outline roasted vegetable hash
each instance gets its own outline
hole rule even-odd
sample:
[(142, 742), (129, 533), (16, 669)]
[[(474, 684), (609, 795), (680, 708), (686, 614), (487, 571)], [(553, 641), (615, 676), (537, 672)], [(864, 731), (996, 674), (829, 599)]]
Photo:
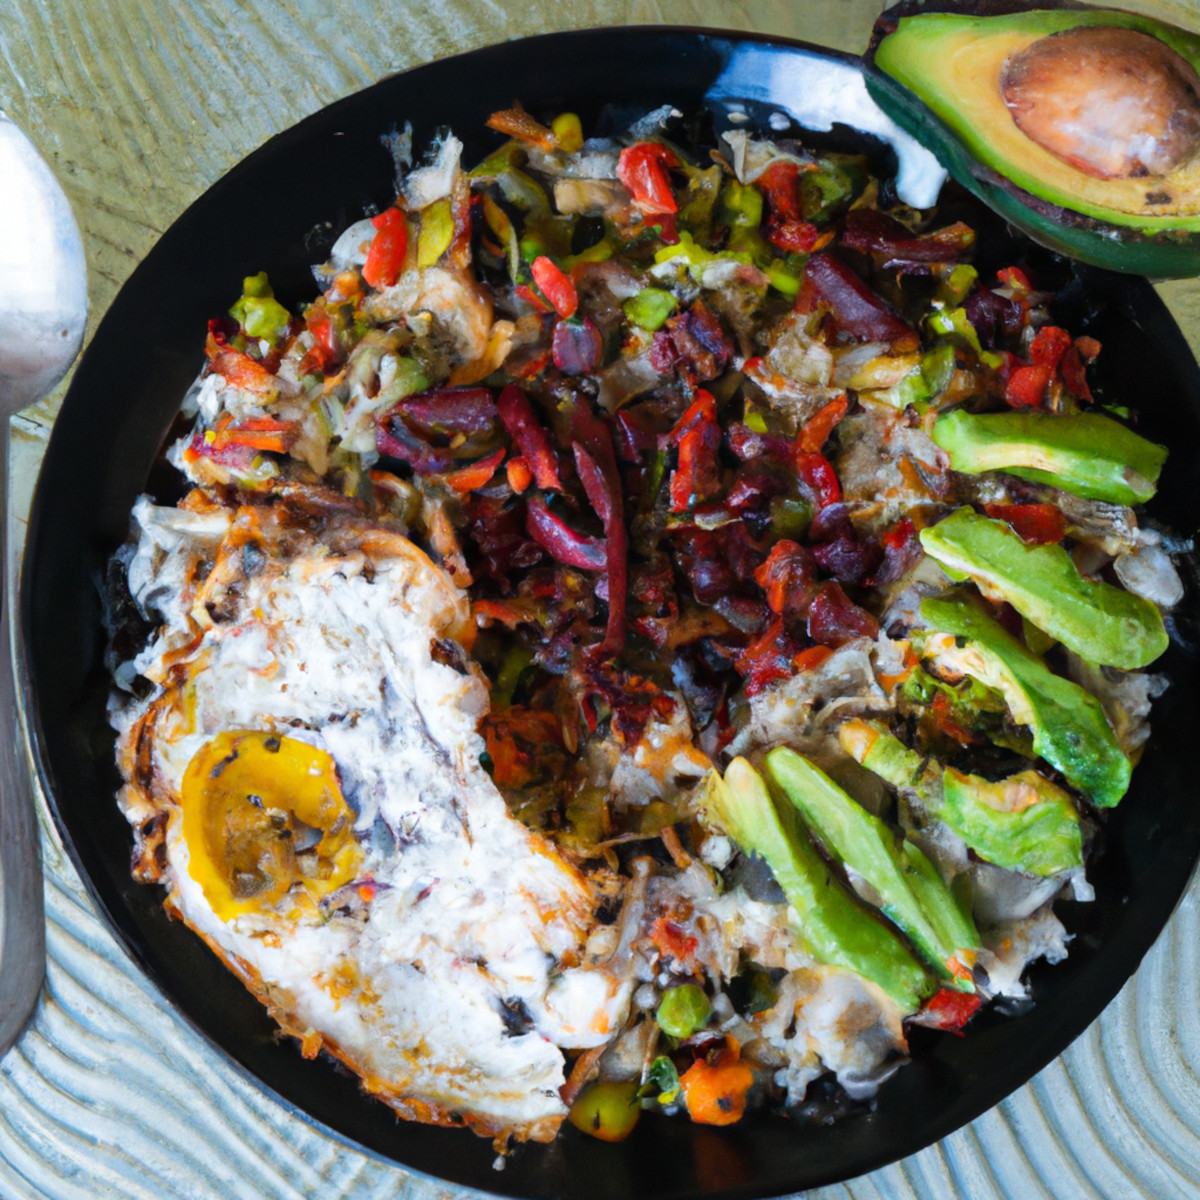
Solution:
[(622, 1139), (647, 1109), (723, 1126), (760, 1107), (797, 1111), (815, 1081), (853, 1107), (903, 1064), (911, 1025), (958, 1033), (984, 1004), (1025, 999), (1028, 964), (1065, 957), (1070, 939), (1052, 904), (1092, 898), (1085, 870), (1097, 826), (1126, 791), (1163, 678), (1146, 670), (1168, 646), (1163, 614), (1182, 599), (1169, 536), (1138, 521), (1133, 507), (1152, 497), (1166, 451), (1135, 433), (1119, 397), (1093, 396), (1088, 373), (1101, 345), (1054, 323), (1054, 296), (1028, 265), (974, 266), (977, 232), (962, 219), (904, 208), (867, 159), (733, 130), (700, 152), (670, 109), (649, 114), (620, 136), (587, 139), (573, 113), (542, 123), (518, 106), (490, 117), (498, 149), (469, 170), (448, 133), (417, 163), (400, 137), (396, 204), (346, 229), (316, 273), (322, 293), (289, 310), (260, 273), (207, 331), (207, 363), (183, 410), (194, 424), (168, 454), (193, 489), (175, 508), (141, 500), (120, 568), (151, 636), (118, 670), (113, 714), (138, 878), (166, 886), (168, 908), (197, 930), (311, 1056), (324, 1049), (359, 1071), (368, 1090), (414, 1120), (467, 1125), (505, 1145), (555, 1137), (564, 1119), (600, 1139)]

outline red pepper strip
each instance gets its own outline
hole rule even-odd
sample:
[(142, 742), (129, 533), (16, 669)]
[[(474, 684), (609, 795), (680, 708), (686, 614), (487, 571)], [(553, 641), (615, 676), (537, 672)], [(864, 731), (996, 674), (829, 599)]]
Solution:
[(503, 446), (474, 463), (450, 473), (444, 477), (444, 482), (460, 494), (465, 494), (484, 486), (490, 481), (503, 460), (507, 451)]
[(1000, 282), (1017, 293), (1023, 294), (1032, 291), (1032, 284), (1023, 270), (1015, 266), (1011, 266), (997, 271), (997, 277)]
[(541, 313), (549, 313), (553, 311), (550, 305), (528, 285), (521, 284), (514, 287), (514, 294), (528, 303)]
[(800, 450), (807, 453), (819, 453), (833, 430), (845, 415), (849, 407), (849, 398), (844, 392), (829, 401), (809, 419), (801, 429), (797, 444)]
[(715, 493), (721, 485), (717, 457), (722, 435), (717, 420), (715, 399), (709, 392), (699, 389), (693, 402), (670, 433), (669, 440), (678, 445), (678, 467), (672, 474), (669, 487), (672, 512), (684, 512), (695, 502)]
[(519, 105), (515, 105), (512, 109), (499, 111), (490, 115), (486, 122), (487, 126), (515, 139), (538, 146), (541, 150), (552, 151), (559, 148), (558, 141), (551, 129), (539, 123)]
[(767, 211), (763, 226), (764, 235), (769, 242), (785, 252), (808, 253), (815, 247), (819, 234), (817, 227), (804, 219), (801, 213), (797, 180), (801, 169), (800, 164), (781, 160), (772, 164), (757, 178), (757, 185), (763, 192)]
[[(592, 481), (592, 490), (598, 493), (602, 490), (606, 499), (603, 505), (597, 503), (598, 495), (588, 494), (593, 506), (602, 517), (607, 548), (606, 571), (609, 609), (605, 638), (599, 651), (609, 656), (619, 654), (624, 645), (628, 576), (628, 534), (624, 523), (622, 482), (618, 469), (610, 429), (580, 399), (576, 402), (573, 418), (573, 430), (577, 444), (586, 451), (596, 469), (596, 476)], [(589, 486), (587, 476), (590, 472), (586, 468), (580, 474), (586, 491)], [(576, 451), (577, 465), (582, 461)]]
[(1029, 356), (1032, 363), (1055, 369), (1072, 343), (1071, 335), (1061, 328), (1049, 325), (1043, 327), (1036, 333), (1030, 346)]
[(919, 337), (857, 274), (832, 254), (825, 252), (811, 256), (806, 265), (805, 280), (820, 298), (829, 303), (836, 326), (860, 341), (884, 341), (890, 343), (894, 351), (902, 353), (914, 351), (920, 347)]
[(801, 480), (813, 494), (819, 510), (841, 501), (842, 495), (840, 485), (832, 464), (821, 454), (801, 451), (795, 454), (794, 463), (797, 474)]
[(574, 314), (578, 306), (578, 296), (574, 285), (571, 280), (549, 257), (542, 255), (534, 259), (530, 268), (534, 281), (544, 297), (548, 300), (560, 317), (566, 319)]
[(545, 606), (532, 599), (514, 598), (505, 600), (484, 598), (472, 602), (472, 611), (477, 621), (481, 618), (499, 623), (510, 629), (516, 629), (520, 624), (540, 625), (544, 623), (546, 615)]
[(1059, 372), (1063, 382), (1073, 396), (1090, 404), (1094, 399), (1086, 378), (1086, 364), (1094, 360), (1101, 348), (1100, 343), (1095, 339), (1087, 336), (1076, 339), (1059, 362)]
[(363, 269), (363, 276), (368, 285), (377, 290), (395, 285), (402, 271), (407, 245), (407, 227), (404, 214), (397, 207), (391, 207), (371, 219), (376, 232), (369, 249)]
[(503, 388), (497, 402), (497, 408), (500, 419), (525, 461), (538, 487), (544, 490), (562, 491), (558, 457), (549, 436), (540, 423), (532, 404), (523, 390), (510, 383)]
[(606, 567), (607, 551), (605, 540), (580, 534), (551, 512), (544, 497), (538, 492), (529, 497), (527, 504), (526, 528), (531, 537), (557, 560), (567, 565), (586, 570), (602, 570)]
[(640, 142), (622, 150), (618, 160), (617, 177), (629, 192), (638, 207), (646, 214), (672, 214), (678, 211), (678, 205), (671, 188), (668, 169), (679, 165), (678, 160), (672, 151), (662, 144), (653, 142)]
[(1051, 368), (1042, 364), (1020, 365), (1013, 370), (1006, 384), (1005, 401), (1013, 408), (1040, 406), (1051, 378)]
[(493, 429), (497, 413), (497, 405), (488, 389), (476, 387), (437, 388), (403, 398), (385, 416), (401, 413), (405, 419), (422, 432), (441, 435), (486, 433)]
[(216, 451), (220, 451), (231, 445), (239, 445), (258, 451), (286, 453), (295, 440), (297, 432), (295, 423), (269, 417), (247, 418), (239, 425), (228, 424), (217, 428), (208, 444)]
[(210, 368), (231, 384), (245, 390), (261, 394), (269, 393), (277, 388), (274, 376), (261, 364), (242, 352), (229, 347), (221, 348)]
[(1066, 532), (1066, 521), (1061, 511), (1053, 505), (1044, 503), (1014, 504), (992, 503), (984, 505), (987, 516), (1005, 521), (1028, 543), (1041, 544), (1050, 544), (1062, 541)]
[(962, 1028), (982, 1005), (982, 996), (977, 992), (969, 993), (943, 987), (925, 1003), (920, 1013), (915, 1019), (915, 1023), (963, 1036)]
[(303, 374), (315, 370), (323, 372), (339, 364), (343, 356), (334, 322), (322, 301), (317, 301), (306, 311), (305, 318), (307, 327), (314, 339), (313, 344), (304, 357), (300, 369)]
[(876, 209), (860, 208), (851, 210), (845, 217), (840, 243), (851, 248), (882, 255), (884, 268), (941, 262), (957, 262), (974, 247), (974, 231), (964, 223), (957, 222), (928, 234), (915, 235), (898, 220)]
[(827, 646), (817, 644), (808, 648), (796, 655), (792, 663), (796, 671), (803, 671), (816, 669), (832, 655), (833, 651)]

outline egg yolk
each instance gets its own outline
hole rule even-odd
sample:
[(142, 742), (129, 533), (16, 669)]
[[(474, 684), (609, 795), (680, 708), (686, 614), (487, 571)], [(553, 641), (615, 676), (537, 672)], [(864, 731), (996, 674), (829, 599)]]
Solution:
[(189, 870), (220, 920), (272, 908), (294, 888), (315, 901), (353, 880), (364, 855), (353, 834), (354, 815), (342, 793), (334, 761), (326, 751), (295, 739), (264, 732), (223, 731), (206, 743), (193, 757), (184, 774), (181, 791), (182, 826), (189, 853)]

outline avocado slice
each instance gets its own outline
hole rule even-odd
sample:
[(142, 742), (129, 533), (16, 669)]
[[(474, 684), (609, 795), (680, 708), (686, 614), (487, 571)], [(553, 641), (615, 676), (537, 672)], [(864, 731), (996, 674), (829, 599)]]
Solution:
[(766, 757), (767, 772), (800, 813), (808, 826), (836, 860), (862, 877), (881, 896), (884, 912), (909, 938), (929, 963), (942, 974), (954, 976), (952, 986), (964, 991), (974, 988), (965, 972), (981, 942), (969, 916), (964, 913), (934, 867), (915, 844), (896, 837), (888, 826), (863, 808), (804, 757), (788, 747), (773, 749)]
[(1066, 415), (1037, 410), (974, 414), (958, 409), (938, 417), (931, 432), (934, 442), (948, 453), (952, 470), (972, 475), (996, 469), (1033, 481), (1045, 483), (1075, 495), (1130, 506), (1147, 501), (1154, 495), (1158, 477), (1168, 450), (1137, 435), (1122, 424), (1102, 414), (1090, 412)]
[[(1200, 98), (1197, 94), (1200, 37), (1150, 17), (1112, 10), (1063, 8), (981, 16), (958, 13), (927, 13), (879, 20), (866, 83), (874, 99), (897, 124), (929, 146), (956, 179), (1028, 235), (1060, 252), (1111, 269), (1163, 277), (1200, 274)], [(1134, 125), (1123, 125), (1128, 88), (1146, 105)], [(1067, 117), (1073, 107), (1080, 120)]]
[(1030, 768), (996, 782), (948, 768), (922, 757), (879, 724), (857, 719), (846, 722), (838, 731), (843, 746), (850, 755), (897, 790), (912, 790), (931, 814), (941, 820), (983, 859), (1003, 868), (1040, 876), (1049, 876), (1082, 865), (1082, 835), (1078, 810), (1069, 794)]
[(914, 1012), (933, 989), (931, 977), (898, 936), (832, 874), (799, 824), (793, 807), (775, 804), (761, 775), (743, 758), (734, 758), (723, 777), (713, 769), (702, 784), (699, 806), (704, 821), (720, 827), (744, 852), (756, 854), (767, 863), (799, 919), (793, 930), (807, 951), (820, 962), (850, 970), (877, 984), (906, 1013)]
[(988, 596), (1000, 596), (1037, 627), (1090, 662), (1131, 670), (1147, 666), (1166, 650), (1169, 640), (1159, 608), (1150, 602), (1105, 582), (1094, 582), (1081, 576), (1067, 551), (1059, 544), (1030, 545), (1006, 523), (981, 515), (965, 505), (918, 534), (922, 546), (954, 579), (971, 578)]
[(1051, 672), (1046, 664), (976, 606), (961, 598), (923, 599), (919, 614), (931, 629), (965, 640), (965, 646), (952, 649), (934, 647), (927, 638), (922, 653), (938, 653), (943, 660), (1004, 694), (1014, 719), (1032, 729), (1035, 751), (1099, 807), (1115, 806), (1128, 789), (1133, 766), (1120, 748), (1099, 701), (1082, 687)]

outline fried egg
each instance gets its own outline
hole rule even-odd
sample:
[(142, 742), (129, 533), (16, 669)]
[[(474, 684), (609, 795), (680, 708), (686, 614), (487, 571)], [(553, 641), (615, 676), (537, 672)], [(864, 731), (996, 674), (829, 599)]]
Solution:
[(478, 719), (487, 709), (487, 687), (466, 657), (474, 629), (466, 596), (414, 544), (333, 494), (299, 485), (279, 489), (268, 502), (229, 509), (196, 492), (175, 509), (140, 501), (134, 514), (139, 533), (126, 562), (131, 594), (158, 631), (133, 666), (153, 687), (148, 695), (116, 705), (122, 810), (136, 831), (138, 875), (166, 886), (168, 908), (200, 934), (310, 1056), (324, 1049), (355, 1069), (369, 1091), (411, 1119), (469, 1125), (496, 1138), (549, 1140), (565, 1115), (563, 1050), (601, 1045), (621, 1026), (630, 990), (585, 953), (597, 900), (584, 876), (545, 840), (513, 819), (482, 763)]

